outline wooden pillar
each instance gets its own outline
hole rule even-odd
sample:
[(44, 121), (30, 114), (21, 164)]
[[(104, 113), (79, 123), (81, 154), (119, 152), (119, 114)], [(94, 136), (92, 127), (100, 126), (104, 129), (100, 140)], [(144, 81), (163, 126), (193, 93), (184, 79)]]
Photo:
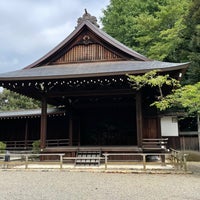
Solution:
[(200, 114), (197, 114), (197, 118), (198, 132), (198, 138), (199, 148), (199, 152), (200, 150)]
[(73, 144), (73, 121), (71, 113), (69, 116), (69, 146), (72, 146)]
[(81, 140), (80, 135), (80, 117), (78, 120), (78, 146), (80, 146), (80, 141), (81, 143), (80, 138)]
[(46, 146), (46, 140), (47, 124), (47, 105), (46, 98), (44, 97), (42, 97), (41, 104), (41, 119), (40, 134), (40, 145), (42, 151)]
[(143, 130), (141, 129), (143, 128), (142, 125), (142, 102), (141, 93), (139, 90), (136, 94), (136, 115), (137, 131), (137, 142), (139, 147), (143, 147), (142, 146)]
[(25, 144), (24, 142), (25, 146), (24, 148), (28, 148), (27, 147), (28, 133), (28, 119), (26, 117), (25, 121), (26, 119), (25, 124)]

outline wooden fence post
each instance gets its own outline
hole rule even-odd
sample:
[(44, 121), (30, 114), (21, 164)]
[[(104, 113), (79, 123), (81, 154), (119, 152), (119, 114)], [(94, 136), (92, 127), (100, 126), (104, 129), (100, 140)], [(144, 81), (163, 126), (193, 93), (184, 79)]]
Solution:
[(25, 155), (25, 169), (28, 169), (28, 155)]
[(143, 169), (146, 170), (146, 155), (144, 154), (142, 154), (143, 158)]
[(60, 169), (64, 168), (63, 167), (63, 155), (59, 155), (60, 157)]
[(107, 163), (108, 157), (107, 156), (109, 155), (105, 154), (104, 153), (105, 159), (105, 170), (107, 170)]

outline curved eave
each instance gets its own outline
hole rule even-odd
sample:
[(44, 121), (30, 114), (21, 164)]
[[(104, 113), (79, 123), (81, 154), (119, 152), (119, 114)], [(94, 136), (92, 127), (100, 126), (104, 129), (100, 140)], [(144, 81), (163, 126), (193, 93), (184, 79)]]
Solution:
[(42, 66), (38, 68), (34, 68), (27, 70), (20, 70), (8, 73), (0, 74), (0, 81), (9, 81), (32, 80), (39, 80), (60, 79), (80, 78), (89, 77), (96, 77), (116, 75), (137, 74), (142, 74), (152, 70), (158, 70), (162, 72), (167, 72), (171, 71), (180, 70), (184, 71), (188, 67), (189, 63), (171, 63), (156, 61), (121, 61), (117, 62), (111, 62), (91, 63), (87, 63), (60, 65)]
[[(7, 119), (24, 118), (40, 117), (41, 115), (41, 109), (28, 109), (30, 110), (26, 110), (10, 111), (4, 111), (0, 112), (0, 120)], [(64, 115), (65, 113), (65, 111), (60, 109), (54, 108), (48, 108), (47, 111), (47, 115), (49, 116), (53, 115), (52, 116)]]
[(151, 60), (124, 45), (101, 30), (101, 29), (98, 28), (90, 22), (88, 21), (83, 21), (70, 35), (54, 48), (45, 55), (33, 63), (24, 68), (24, 69), (28, 69), (40, 66), (40, 64), (50, 57), (52, 56), (64, 46), (68, 43), (71, 42), (82, 29), (85, 25), (86, 26), (97, 35), (105, 41), (114, 47), (129, 55), (138, 60), (143, 61), (147, 61)]

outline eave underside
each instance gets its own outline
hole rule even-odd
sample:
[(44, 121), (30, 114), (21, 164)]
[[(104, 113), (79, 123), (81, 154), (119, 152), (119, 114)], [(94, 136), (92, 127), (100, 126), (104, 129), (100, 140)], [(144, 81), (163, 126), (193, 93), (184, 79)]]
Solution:
[[(104, 76), (80, 78), (70, 78), (58, 79), (26, 80), (22, 80), (4, 81), (0, 82), (3, 87), (18, 93), (35, 99), (40, 100), (45, 97), (48, 103), (57, 106), (64, 106), (69, 103), (69, 99), (74, 101), (78, 98), (83, 98), (109, 96), (116, 96), (134, 94), (135, 92), (131, 87), (131, 86), (126, 75), (116, 75), (114, 76)], [(171, 77), (177, 77), (182, 70), (177, 70), (170, 73)]]
[(135, 61), (116, 61), (114, 62), (99, 62), (81, 63), (62, 65), (55, 65), (39, 67), (37, 68), (20, 70), (3, 74), (0, 74), (0, 86), (23, 95), (39, 100), (45, 97), (48, 103), (58, 106), (59, 105), (65, 105), (69, 98), (81, 97), (125, 94), (129, 94), (133, 93), (126, 74), (141, 74), (153, 70), (159, 70), (159, 73), (168, 73), (172, 77), (178, 79), (180, 74), (186, 70), (188, 63), (168, 63), (156, 61), (149, 61), (145, 62)]

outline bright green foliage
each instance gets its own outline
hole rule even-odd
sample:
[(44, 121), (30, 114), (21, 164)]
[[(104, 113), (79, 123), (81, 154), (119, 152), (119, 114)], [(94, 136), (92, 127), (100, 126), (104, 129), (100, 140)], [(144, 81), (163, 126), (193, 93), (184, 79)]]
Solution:
[(176, 55), (176, 51), (182, 43), (183, 39), (180, 34), (185, 27), (183, 21), (183, 17), (187, 14), (188, 6), (188, 0), (168, 0), (166, 5), (159, 6), (159, 11), (156, 11), (153, 15), (148, 13), (141, 14), (136, 18), (137, 22), (136, 25), (136, 29), (140, 30), (140, 35), (137, 36), (136, 41), (138, 41), (141, 49), (137, 49), (142, 53), (142, 49), (145, 49), (145, 54), (151, 58), (159, 60), (172, 61), (177, 61)]
[(0, 153), (5, 153), (6, 145), (5, 143), (1, 142), (0, 143)]
[(189, 3), (191, 0), (126, 0), (111, 0), (110, 4), (104, 12), (104, 17), (102, 18), (102, 22), (104, 26), (104, 30), (111, 35), (126, 45), (143, 54), (153, 59), (172, 61), (177, 60), (176, 55), (176, 49), (180, 48), (183, 41), (183, 39), (180, 34), (181, 34), (183, 29), (185, 29), (185, 25), (183, 22), (183, 17), (188, 14)]
[(176, 88), (180, 87), (179, 81), (178, 81), (175, 79), (171, 78), (168, 74), (164, 75), (159, 75), (157, 70), (153, 70), (153, 71), (148, 72), (143, 75), (128, 75), (130, 83), (131, 83), (133, 89), (139, 90), (140, 89), (145, 86), (156, 87), (159, 89), (160, 95), (158, 98), (158, 99), (162, 100), (164, 96), (163, 95), (162, 87), (165, 85), (171, 86), (173, 88), (177, 87)]
[[(154, 102), (149, 106), (154, 106), (161, 111), (174, 107), (175, 108), (182, 108), (184, 109), (186, 114), (188, 115), (197, 116), (198, 122), (198, 131), (200, 134), (200, 82), (197, 83), (193, 85), (190, 85), (180, 86), (179, 81), (176, 80), (169, 77), (169, 75), (161, 75), (157, 74), (157, 71), (152, 71), (142, 75), (135, 76), (133, 75), (128, 76), (133, 89), (139, 90), (143, 87), (145, 86), (158, 87), (160, 92), (160, 95), (155, 102)], [(165, 96), (164, 97), (162, 89), (164, 85), (167, 85), (172, 87), (172, 93), (169, 94)]]
[[(170, 77), (167, 73), (167, 75), (159, 75), (158, 72), (160, 72), (155, 70), (146, 73), (143, 75), (128, 75), (129, 79), (130, 82), (133, 88), (134, 89), (139, 90), (143, 87), (146, 86), (155, 87), (159, 88), (160, 95), (158, 98), (151, 106), (156, 106), (160, 111), (168, 109), (166, 108), (177, 107), (184, 108), (187, 113), (190, 114), (196, 114), (200, 115), (200, 82), (197, 83), (193, 85), (186, 85), (181, 87), (179, 81)], [(172, 93), (165, 96), (164, 97), (162, 89), (164, 85), (167, 85), (173, 88)]]
[(140, 35), (140, 30), (138, 30), (136, 26), (137, 22), (136, 17), (143, 13), (152, 14), (159, 9), (158, 6), (165, 3), (166, 0), (139, 0), (141, 1), (135, 0), (111, 0), (109, 5), (106, 10), (102, 11), (104, 12), (104, 17), (101, 19), (104, 26), (104, 30), (109, 34), (126, 45), (132, 48), (138, 47), (139, 45), (138, 41), (136, 41), (137, 36)]
[(37, 140), (33, 142), (32, 145), (32, 149), (33, 153), (37, 154), (40, 153), (40, 140)]
[(187, 82), (185, 83), (193, 84), (200, 81), (200, 1), (198, 0), (192, 0), (192, 2), (190, 5), (189, 12), (187, 16), (185, 18), (185, 23), (186, 27), (183, 32), (183, 34), (185, 42), (183, 47), (185, 50), (184, 54), (186, 55), (189, 61), (191, 61), (191, 65), (187, 73)]
[(3, 111), (13, 110), (28, 109), (32, 109), (39, 108), (40, 106), (40, 102), (37, 101), (22, 95), (20, 95), (18, 94), (5, 89), (4, 89), (2, 93), (0, 93), (0, 110)]
[(104, 26), (104, 30), (109, 34), (126, 45), (142, 54), (143, 54), (150, 58), (158, 60), (173, 62), (192, 62), (185, 76), (184, 84), (193, 84), (200, 81), (200, 0), (139, 0), (111, 0), (110, 4), (104, 12), (104, 17), (101, 19)]
[(172, 94), (168, 95), (160, 101), (157, 101), (152, 104), (154, 105), (161, 110), (164, 110), (171, 107), (183, 107), (189, 115), (196, 114), (200, 115), (200, 82), (197, 83), (193, 85), (186, 85), (180, 88), (176, 89), (172, 91)]

